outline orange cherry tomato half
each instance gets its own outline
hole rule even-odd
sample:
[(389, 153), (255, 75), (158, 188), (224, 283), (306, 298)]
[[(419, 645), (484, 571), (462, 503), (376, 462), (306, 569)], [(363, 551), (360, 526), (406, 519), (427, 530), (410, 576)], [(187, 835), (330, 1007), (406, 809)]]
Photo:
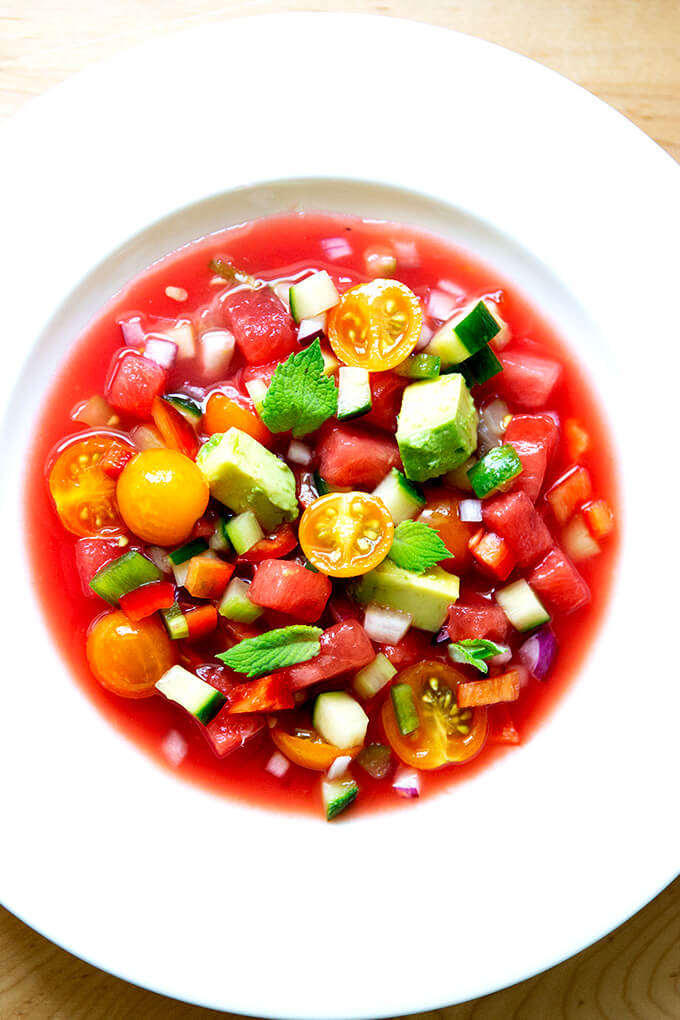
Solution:
[(208, 399), (203, 419), (203, 427), (206, 433), (210, 435), (226, 432), (230, 427), (235, 427), (246, 433), (265, 446), (271, 442), (272, 435), (253, 409), (251, 410), (222, 392), (215, 392)]
[(412, 352), (419, 338), (423, 321), (423, 313), (419, 300), (407, 286), (396, 280), (376, 279), (352, 288), (343, 295), (338, 305), (331, 309), (328, 316), (328, 338), (335, 353), (346, 365), (364, 368), (370, 371), (384, 371), (394, 368)]
[(444, 489), (429, 492), (427, 504), (420, 514), (418, 520), (425, 523), (439, 532), (441, 538), (451, 554), (451, 559), (441, 562), (440, 566), (459, 572), (464, 570), (471, 564), (471, 555), (468, 543), (479, 528), (478, 524), (461, 521), (459, 514), (460, 499), (448, 495)]
[(106, 474), (101, 465), (103, 458), (114, 442), (121, 442), (115, 435), (100, 432), (92, 432), (78, 437), (68, 443), (60, 452), (50, 472), (48, 482), (51, 495), (62, 524), (73, 534), (83, 537), (104, 534), (118, 534), (125, 530), (119, 512), (116, 497), (116, 481)]
[(394, 526), (389, 511), (379, 498), (360, 491), (354, 491), (347, 493), (330, 493), (314, 501), (304, 512), (300, 521), (298, 538), (306, 557), (321, 572), (332, 577), (350, 577), (362, 575), (375, 567), (387, 556), (393, 542)]
[(315, 771), (327, 771), (336, 758), (344, 756), (355, 757), (360, 750), (360, 746), (347, 749), (341, 749), (322, 740), (320, 736), (313, 731), (309, 731), (309, 735), (301, 736), (292, 735), (284, 730), (279, 724), (269, 731), (275, 745), (282, 754), (295, 764), (307, 769)]
[(395, 677), (392, 684), (408, 684), (411, 689), (419, 721), (418, 729), (407, 735), (401, 733), (391, 696), (386, 697), (382, 711), (382, 722), (387, 740), (399, 758), (407, 765), (424, 770), (437, 769), (447, 764), (464, 762), (475, 756), (485, 744), (488, 727), (487, 708), (458, 709), (456, 699), (456, 687), (467, 679), (463, 674), (444, 663), (436, 661), (424, 661), (409, 667)]
[(165, 449), (150, 449), (138, 453), (124, 468), (118, 480), (116, 493), (121, 515), (130, 531), (145, 541), (163, 546), (177, 545), (187, 540), (196, 522), (204, 512), (209, 500), (209, 488), (200, 470), (192, 460), (177, 450)]
[(86, 653), (91, 670), (100, 684), (110, 691), (120, 696), (130, 698), (141, 698), (148, 697), (155, 693), (155, 685), (162, 675), (176, 663), (176, 655), (173, 644), (164, 627), (157, 619), (151, 617), (135, 622), (131, 620), (121, 611), (116, 610), (99, 617), (91, 626), (87, 636)]

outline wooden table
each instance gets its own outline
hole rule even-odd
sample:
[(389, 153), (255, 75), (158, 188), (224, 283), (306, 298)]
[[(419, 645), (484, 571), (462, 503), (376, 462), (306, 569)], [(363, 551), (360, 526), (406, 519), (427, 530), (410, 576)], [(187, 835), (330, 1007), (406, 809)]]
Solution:
[[(571, 0), (567, 5), (550, 0), (348, 0), (343, 2), (295, 0), (191, 0), (120, 0), (107, 4), (83, 0), (3, 0), (0, 16), (0, 116), (9, 116), (27, 101), (88, 64), (157, 35), (228, 17), (282, 10), (345, 10), (411, 17), (481, 36), (534, 58), (573, 79), (621, 111), (680, 161), (680, 0)], [(547, 972), (494, 995), (429, 1015), (454, 1020), (651, 1020), (680, 1018), (680, 879), (630, 921), (586, 951)], [(4, 911), (0, 911), (0, 1020), (22, 1017), (95, 1020), (112, 1017), (174, 1020), (225, 1015), (180, 1004), (129, 985), (80, 962), (46, 941)]]

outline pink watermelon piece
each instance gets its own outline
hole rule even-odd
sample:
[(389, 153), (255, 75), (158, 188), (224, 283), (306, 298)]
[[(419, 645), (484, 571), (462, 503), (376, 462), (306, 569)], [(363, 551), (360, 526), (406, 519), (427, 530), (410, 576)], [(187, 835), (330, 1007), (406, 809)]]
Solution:
[(524, 492), (513, 492), (483, 503), (482, 510), (484, 523), (488, 529), (501, 535), (507, 541), (515, 555), (519, 566), (524, 567), (530, 566), (542, 557), (553, 544), (553, 539), (545, 523), (536, 510), (528, 495)]

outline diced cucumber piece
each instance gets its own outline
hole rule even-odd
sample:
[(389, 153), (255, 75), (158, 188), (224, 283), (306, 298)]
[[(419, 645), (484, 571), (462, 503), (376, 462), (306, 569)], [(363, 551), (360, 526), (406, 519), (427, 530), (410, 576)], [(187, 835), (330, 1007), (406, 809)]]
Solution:
[(486, 346), (477, 352), (460, 365), (458, 369), (463, 376), (469, 388), (483, 383), (502, 371), (503, 366), (490, 346)]
[(155, 686), (168, 700), (176, 702), (201, 723), (206, 724), (218, 713), (225, 703), (226, 699), (222, 693), (183, 667), (176, 664), (158, 680)]
[(417, 488), (396, 468), (392, 468), (388, 474), (371, 494), (380, 499), (390, 512), (395, 526), (412, 517), (425, 505), (425, 499)]
[(369, 700), (385, 687), (392, 677), (396, 674), (397, 670), (382, 652), (376, 656), (374, 660), (360, 670), (354, 677), (353, 688), (356, 694), (364, 700)]
[(312, 318), (326, 311), (338, 303), (340, 299), (336, 288), (327, 271), (323, 270), (313, 274), (300, 282), (290, 287), (289, 296), (290, 309), (294, 319), (298, 324), (304, 319)]
[(331, 487), (328, 484), (316, 470), (314, 473), (314, 479), (315, 487), (320, 497), (325, 495), (332, 491)]
[(420, 723), (412, 689), (408, 683), (393, 685), (390, 692), (393, 706), (398, 726), (402, 735), (407, 735), (416, 731), (419, 727)]
[(231, 551), (232, 547), (226, 532), (226, 525), (228, 518), (220, 517), (217, 523), (215, 530), (208, 543), (210, 548), (218, 552), (227, 552)]
[(359, 792), (357, 784), (352, 778), (330, 781), (326, 780), (322, 782), (322, 796), (326, 818), (329, 822), (352, 804)]
[(344, 691), (334, 691), (321, 694), (316, 699), (313, 712), (313, 725), (325, 741), (339, 748), (348, 748), (363, 744), (368, 724), (368, 717), (359, 703)]
[(531, 587), (523, 578), (494, 593), (496, 600), (503, 610), (513, 627), (522, 632), (527, 631), (548, 622), (551, 617)]
[(441, 368), (441, 358), (437, 355), (425, 353), (421, 353), (410, 356), (395, 369), (396, 374), (413, 379), (429, 379), (439, 377)]
[(189, 637), (189, 629), (187, 619), (176, 601), (172, 606), (167, 609), (162, 609), (161, 613), (170, 638), (174, 640), (181, 640)]
[(484, 347), (500, 331), (500, 326), (490, 307), (481, 299), (467, 305), (460, 310), (435, 333), (426, 350), (428, 354), (440, 356), (442, 370), (450, 366), (459, 364)]
[(192, 425), (197, 425), (200, 421), (202, 417), (202, 412), (201, 408), (197, 402), (190, 398), (181, 394), (170, 394), (163, 398), (174, 407)]
[(172, 565), (179, 565), (189, 560), (194, 556), (204, 552), (208, 549), (208, 544), (204, 538), (198, 538), (174, 550), (167, 555)]
[(255, 515), (250, 509), (230, 519), (225, 526), (226, 535), (236, 551), (239, 555), (245, 552), (258, 542), (264, 538), (264, 533)]
[(372, 402), (369, 372), (363, 368), (341, 366), (338, 373), (339, 380), (338, 387), (338, 407), (336, 417), (342, 421), (351, 419), (366, 413), (372, 408)]
[(268, 391), (268, 387), (264, 380), (258, 378), (254, 378), (245, 382), (245, 387), (253, 403), (255, 409), (259, 415), (263, 404)]
[(136, 551), (131, 550), (102, 567), (94, 576), (90, 582), (91, 589), (104, 600), (115, 605), (122, 596), (147, 583), (163, 579), (163, 572), (150, 560)]
[(464, 491), (473, 491), (471, 482), (468, 476), (468, 472), (477, 462), (476, 457), (471, 457), (463, 463), (463, 464), (444, 475), (444, 480), (447, 484)]
[(523, 471), (522, 463), (514, 447), (507, 445), (490, 449), (468, 472), (468, 476), (477, 497), (481, 499), (492, 494), (519, 475)]
[(226, 589), (218, 607), (218, 611), (220, 615), (235, 622), (252, 623), (262, 615), (263, 609), (252, 602), (248, 596), (249, 582), (239, 578), (232, 578)]
[(339, 368), (339, 363), (335, 356), (322, 348), (321, 352), (323, 363), (323, 372), (325, 376), (332, 376)]

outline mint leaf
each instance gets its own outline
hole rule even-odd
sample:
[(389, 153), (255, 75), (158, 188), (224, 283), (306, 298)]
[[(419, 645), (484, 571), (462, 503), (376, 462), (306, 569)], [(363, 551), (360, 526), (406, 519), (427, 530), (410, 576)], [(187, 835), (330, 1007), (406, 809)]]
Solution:
[(240, 270), (230, 262), (218, 256), (212, 259), (209, 263), (209, 267), (210, 271), (228, 281), (238, 283), (245, 284), (253, 288), (261, 287), (261, 283), (252, 276)]
[(333, 379), (324, 375), (324, 363), (318, 338), (309, 347), (296, 354), (291, 355), (285, 362), (277, 366), (261, 408), (260, 416), (271, 432), (282, 432), (291, 430), (294, 437), (299, 438), (319, 428), (322, 423), (337, 412), (337, 390)]
[(249, 678), (262, 676), (279, 669), (285, 668), (310, 659), (319, 654), (321, 629), (317, 627), (297, 625), (273, 630), (253, 638), (243, 640), (227, 651), (216, 656), (234, 671), (245, 673)]
[(388, 555), (399, 567), (420, 574), (441, 561), (450, 558), (451, 555), (437, 531), (425, 523), (411, 520), (405, 520), (395, 528), (393, 544)]
[(485, 660), (502, 653), (505, 649), (491, 641), (483, 639), (465, 639), (459, 642), (449, 644), (448, 649), (450, 658), (455, 662), (469, 664), (484, 674), (488, 674), (488, 666)]

